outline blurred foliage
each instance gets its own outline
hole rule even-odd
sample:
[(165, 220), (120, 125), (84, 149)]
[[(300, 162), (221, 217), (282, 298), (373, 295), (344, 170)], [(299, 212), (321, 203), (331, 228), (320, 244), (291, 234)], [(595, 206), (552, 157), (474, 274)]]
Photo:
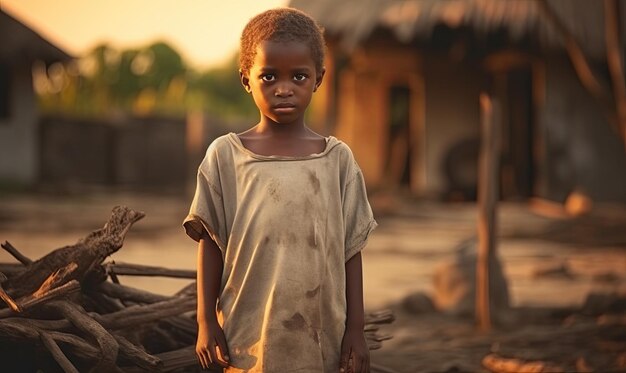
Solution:
[(238, 71), (238, 55), (234, 56), (222, 65), (202, 71), (197, 71), (189, 67), (173, 47), (164, 42), (156, 42), (142, 48), (118, 50), (106, 44), (98, 45), (80, 59), (66, 64), (57, 63), (49, 66), (37, 64), (34, 69), (34, 82), (41, 110), (45, 114), (57, 114), (82, 117), (101, 117), (130, 115), (141, 116), (157, 115), (172, 116), (184, 116), (190, 111), (199, 111), (225, 119), (249, 118), (258, 112), (251, 98), (241, 86)]

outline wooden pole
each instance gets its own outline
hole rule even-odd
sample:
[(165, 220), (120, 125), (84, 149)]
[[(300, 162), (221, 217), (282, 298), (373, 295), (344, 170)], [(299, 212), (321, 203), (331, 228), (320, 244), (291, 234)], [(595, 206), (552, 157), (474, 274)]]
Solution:
[(480, 330), (486, 332), (490, 331), (492, 326), (490, 301), (490, 263), (495, 259), (496, 241), (496, 207), (498, 198), (499, 152), (500, 133), (499, 122), (499, 106), (497, 101), (490, 98), (488, 94), (482, 92), (480, 96), (481, 120), (481, 128), (482, 134), (479, 161), (478, 200), (479, 213), (478, 222), (478, 246), (476, 276), (476, 318)]

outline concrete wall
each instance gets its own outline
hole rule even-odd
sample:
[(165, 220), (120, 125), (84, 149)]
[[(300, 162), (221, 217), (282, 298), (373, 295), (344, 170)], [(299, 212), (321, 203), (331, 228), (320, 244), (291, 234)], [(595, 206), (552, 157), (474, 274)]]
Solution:
[(72, 187), (90, 185), (98, 185), (153, 189), (185, 187), (189, 170), (187, 151), (185, 140), (186, 124), (184, 119), (171, 120), (165, 119), (138, 119), (115, 122), (76, 120), (64, 118), (45, 118), (41, 124), (41, 181), (44, 185), (62, 187)]
[(37, 122), (38, 118), (32, 83), (32, 75), (29, 64), (13, 66), (10, 75), (12, 81), (8, 83), (11, 87), (10, 100), (10, 118), (0, 118), (0, 182), (21, 185), (33, 185), (37, 179), (38, 160), (37, 147)]

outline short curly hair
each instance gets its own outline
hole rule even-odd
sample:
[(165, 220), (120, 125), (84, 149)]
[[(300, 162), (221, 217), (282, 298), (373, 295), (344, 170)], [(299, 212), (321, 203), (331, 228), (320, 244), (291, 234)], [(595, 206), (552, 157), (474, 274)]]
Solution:
[(325, 45), (323, 35), (323, 29), (318, 25), (316, 21), (302, 11), (291, 8), (278, 8), (265, 11), (252, 18), (245, 27), (242, 33), (240, 41), (240, 54), (239, 58), (240, 70), (243, 74), (248, 75), (256, 56), (258, 45), (265, 41), (289, 42), (294, 41), (305, 43), (310, 46), (313, 59), (318, 72), (323, 69), (324, 53)]

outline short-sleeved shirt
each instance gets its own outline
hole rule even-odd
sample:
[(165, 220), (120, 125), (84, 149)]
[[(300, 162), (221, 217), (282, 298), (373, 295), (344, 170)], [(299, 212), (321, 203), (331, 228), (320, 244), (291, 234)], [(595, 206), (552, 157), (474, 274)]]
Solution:
[(339, 365), (341, 343), (345, 327), (346, 311), (345, 284), (345, 263), (364, 247), (370, 233), (377, 225), (368, 202), (362, 174), (348, 146), (334, 137), (327, 137), (324, 152), (300, 157), (258, 155), (245, 148), (236, 134), (231, 133), (218, 138), (210, 145), (198, 171), (196, 192), (188, 215), (183, 224), (188, 235), (198, 241), (204, 228), (219, 247), (223, 256), (224, 268), (217, 310), (228, 344), (232, 365), (228, 372), (336, 372)]

